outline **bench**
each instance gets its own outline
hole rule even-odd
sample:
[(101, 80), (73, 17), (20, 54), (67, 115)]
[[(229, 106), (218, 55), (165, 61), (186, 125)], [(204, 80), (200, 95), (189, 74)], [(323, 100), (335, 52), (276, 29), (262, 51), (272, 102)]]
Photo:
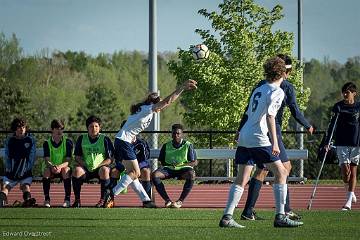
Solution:
[[(236, 149), (195, 149), (197, 155), (197, 159), (202, 160), (200, 159), (208, 160), (212, 159), (221, 160), (227, 161), (227, 176), (221, 177), (196, 177), (197, 180), (202, 181), (225, 181), (229, 180), (233, 181), (235, 178), (231, 176), (230, 171), (232, 164), (232, 159), (234, 159)], [(296, 160), (301, 159), (305, 160), (308, 159), (308, 149), (287, 149), (286, 152), (290, 160)], [(150, 158), (155, 159), (159, 157), (160, 149), (150, 149)], [(301, 177), (289, 177), (289, 181), (300, 182), (306, 180), (305, 178)], [(36, 157), (43, 157), (43, 148), (37, 148), (36, 153)], [(3, 158), (5, 153), (4, 148), (0, 148), (0, 157)], [(264, 181), (273, 181), (273, 177), (267, 177)], [(34, 178), (35, 181), (38, 178)]]
[[(236, 149), (195, 149), (197, 155), (197, 159), (205, 159), (209, 160), (211, 159), (222, 160), (227, 161), (227, 176), (221, 177), (213, 177), (215, 176), (207, 177), (196, 177), (196, 180), (203, 181), (234, 181), (236, 177), (231, 177), (230, 170), (232, 165), (232, 161), (235, 156)], [(289, 160), (308, 160), (308, 149), (285, 149), (288, 156)], [(150, 158), (158, 158), (161, 149), (151, 149), (150, 154)], [(289, 177), (289, 182), (301, 182), (307, 180), (303, 177)], [(274, 180), (274, 177), (266, 177), (265, 181), (269, 182)]]

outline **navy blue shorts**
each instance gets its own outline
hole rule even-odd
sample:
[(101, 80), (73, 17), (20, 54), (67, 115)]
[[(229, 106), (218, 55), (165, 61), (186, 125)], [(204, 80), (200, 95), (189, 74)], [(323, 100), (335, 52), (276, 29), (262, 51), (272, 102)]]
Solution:
[[(97, 168), (92, 171), (90, 171), (85, 168), (82, 168), (86, 171), (85, 172), (86, 181), (88, 181), (92, 179), (100, 179), (99, 171), (101, 167)], [(109, 166), (103, 166), (109, 168), (111, 170)]]
[(236, 152), (235, 159), (235, 163), (237, 164), (248, 165), (252, 165), (256, 164), (258, 168), (262, 169), (265, 168), (265, 164), (274, 162), (281, 159), (277, 156), (272, 155), (272, 146), (263, 147), (245, 148), (247, 147), (238, 146)]
[(279, 150), (280, 148), (280, 153), (279, 158), (280, 158), (282, 162), (286, 162), (289, 161), (284, 144), (282, 140), (281, 127), (278, 125), (276, 125), (276, 133), (278, 142)]
[(118, 173), (123, 173), (121, 172), (125, 171), (125, 167), (124, 166), (120, 161), (116, 160), (115, 161), (115, 168), (120, 172)]
[(185, 167), (181, 169), (177, 170), (175, 170), (168, 168), (166, 166), (161, 168), (160, 168), (155, 171), (159, 171), (165, 175), (165, 179), (169, 179), (173, 178), (180, 179), (184, 179), (183, 176), (184, 174), (189, 172), (194, 173), (195, 173), (193, 168), (189, 167)]
[(150, 164), (148, 160), (144, 160), (139, 162), (138, 162), (140, 170), (144, 168), (150, 168)]
[(115, 160), (120, 162), (124, 160), (133, 160), (137, 159), (133, 144), (126, 142), (117, 138), (115, 138), (114, 145), (115, 150), (114, 157), (115, 155)]

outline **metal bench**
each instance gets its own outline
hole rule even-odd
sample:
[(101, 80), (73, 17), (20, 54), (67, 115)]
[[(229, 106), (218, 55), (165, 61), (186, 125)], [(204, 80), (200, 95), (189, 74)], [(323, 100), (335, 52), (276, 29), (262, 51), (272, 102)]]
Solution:
[[(197, 155), (197, 159), (206, 159), (210, 160), (211, 159), (222, 160), (227, 161), (228, 169), (230, 169), (231, 163), (235, 155), (236, 149), (195, 149)], [(286, 152), (290, 160), (296, 160), (301, 159), (305, 160), (308, 159), (308, 149), (287, 149)], [(208, 181), (212, 180), (217, 181), (234, 180), (234, 177), (229, 176), (229, 173), (228, 176), (220, 177), (198, 177), (195, 179), (202, 181)], [(160, 149), (150, 149), (150, 156), (153, 160), (159, 157)], [(306, 180), (302, 177), (289, 177), (289, 181), (293, 181), (298, 182)], [(36, 153), (36, 157), (43, 157), (43, 148), (37, 148)], [(5, 152), (4, 148), (0, 148), (0, 157), (4, 157)], [(267, 177), (264, 181), (272, 181), (274, 177)]]

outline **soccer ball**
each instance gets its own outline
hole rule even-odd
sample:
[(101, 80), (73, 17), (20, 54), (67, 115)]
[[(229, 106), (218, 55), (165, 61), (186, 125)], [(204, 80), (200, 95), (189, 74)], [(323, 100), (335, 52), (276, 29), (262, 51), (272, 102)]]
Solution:
[(208, 48), (205, 44), (199, 44), (195, 46), (194, 46), (192, 50), (192, 54), (195, 60), (200, 61), (198, 60), (203, 60), (209, 57), (209, 54), (210, 52)]

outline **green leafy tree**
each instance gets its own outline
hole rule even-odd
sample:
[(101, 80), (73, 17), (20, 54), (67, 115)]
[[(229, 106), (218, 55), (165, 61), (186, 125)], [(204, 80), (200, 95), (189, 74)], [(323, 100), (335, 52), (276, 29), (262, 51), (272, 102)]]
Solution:
[(0, 129), (10, 129), (10, 122), (16, 117), (24, 117), (30, 112), (29, 105), (30, 100), (26, 97), (21, 89), (15, 88), (4, 78), (0, 78), (0, 90), (1, 94), (0, 103), (0, 110), (1, 114), (0, 119)]
[(309, 106), (306, 112), (307, 117), (308, 116), (318, 129), (324, 130), (327, 128), (331, 114), (330, 115), (331, 108), (335, 102), (342, 100), (341, 89), (344, 83), (351, 81), (359, 86), (360, 82), (360, 57), (355, 57), (353, 58), (349, 58), (345, 64), (343, 65), (335, 61), (330, 61), (326, 58), (322, 61), (313, 59), (305, 63), (304, 74), (304, 80), (307, 86), (309, 86), (312, 90), (312, 95), (309, 101)]
[(334, 99), (337, 99), (337, 95), (338, 91), (336, 82), (333, 76), (339, 67), (338, 64), (330, 62), (326, 58), (323, 62), (313, 59), (305, 64), (304, 73), (304, 80), (307, 86), (309, 86), (312, 90), (312, 95), (309, 101), (309, 106), (307, 110), (306, 109), (306, 114), (308, 117), (318, 130), (326, 128), (329, 120), (330, 114), (330, 109), (333, 104)]
[(6, 38), (5, 34), (1, 32), (0, 33), (0, 76), (4, 76), (10, 67), (16, 62), (21, 59), (22, 55), (22, 49), (19, 44), (19, 41), (14, 33), (11, 37), (12, 38)]
[[(168, 68), (176, 77), (178, 84), (189, 78), (197, 80), (199, 88), (193, 93), (183, 95), (182, 102), (187, 110), (183, 117), (193, 129), (212, 129), (221, 130), (236, 129), (246, 106), (249, 96), (253, 88), (263, 77), (263, 64), (268, 58), (280, 53), (291, 55), (293, 44), (293, 34), (279, 30), (272, 31), (273, 25), (282, 18), (282, 7), (278, 5), (270, 10), (258, 5), (252, 0), (227, 0), (219, 6), (219, 12), (208, 12), (205, 8), (198, 12), (211, 22), (213, 31), (197, 29), (194, 31), (199, 34), (211, 51), (208, 59), (200, 62), (195, 61), (191, 55), (191, 47), (187, 50), (179, 50), (179, 61), (171, 61)], [(294, 85), (296, 89), (300, 90), (302, 86), (300, 75), (302, 68), (295, 63), (295, 72), (290, 80)], [(298, 91), (298, 101), (302, 109), (304, 109), (310, 93), (309, 89), (304, 89), (302, 94)], [(288, 111), (285, 116), (289, 117)]]
[(114, 90), (102, 84), (91, 85), (86, 95), (87, 103), (84, 111), (80, 110), (78, 114), (79, 122), (85, 123), (86, 118), (91, 115), (97, 116), (101, 118), (105, 129), (110, 130), (115, 130), (119, 128), (122, 120), (124, 120), (125, 115), (123, 111), (117, 107), (118, 100), (117, 95)]
[(25, 94), (23, 89), (17, 86), (15, 82), (11, 77), (10, 74), (12, 67), (21, 61), (22, 57), (22, 49), (19, 45), (19, 41), (14, 33), (10, 38), (6, 38), (5, 33), (0, 33), (0, 91), (1, 95), (0, 100), (0, 129), (9, 129), (9, 125), (13, 118), (21, 116), (24, 117), (30, 112), (30, 108), (28, 104), (30, 100)]
[(59, 52), (58, 54), (63, 55), (69, 65), (71, 70), (74, 70), (79, 72), (84, 70), (86, 67), (88, 63), (90, 56), (89, 56), (84, 52), (83, 51), (79, 52), (68, 51), (64, 53)]

